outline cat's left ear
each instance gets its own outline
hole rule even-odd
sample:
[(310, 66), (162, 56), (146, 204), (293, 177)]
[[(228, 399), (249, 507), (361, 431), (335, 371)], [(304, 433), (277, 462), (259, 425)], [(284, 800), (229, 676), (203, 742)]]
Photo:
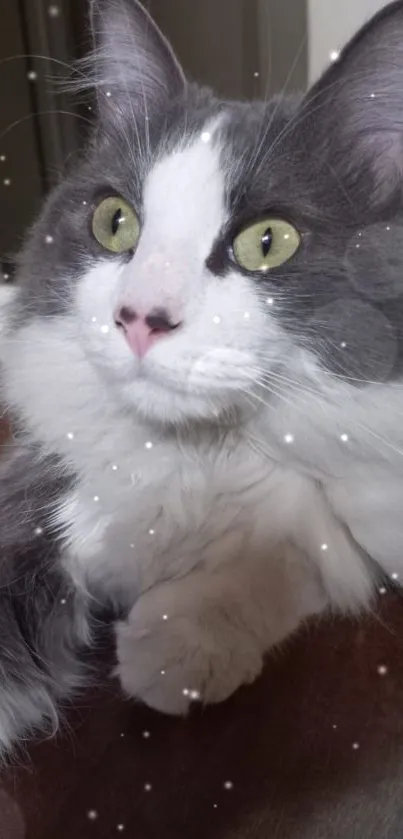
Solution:
[(182, 92), (186, 85), (184, 74), (168, 42), (141, 3), (136, 0), (90, 0), (90, 19), (95, 47), (94, 53), (91, 58), (93, 82), (96, 87), (101, 115), (104, 111), (106, 118), (112, 107), (136, 116), (148, 117), (164, 108), (166, 104)]
[(357, 34), (341, 53), (339, 58), (308, 93), (302, 105), (299, 122), (303, 132), (298, 139), (299, 144), (310, 152), (309, 176), (329, 182), (326, 176), (331, 169), (350, 199), (368, 201), (378, 206), (388, 199), (395, 189), (403, 188), (403, 1), (398, 0), (382, 10)]

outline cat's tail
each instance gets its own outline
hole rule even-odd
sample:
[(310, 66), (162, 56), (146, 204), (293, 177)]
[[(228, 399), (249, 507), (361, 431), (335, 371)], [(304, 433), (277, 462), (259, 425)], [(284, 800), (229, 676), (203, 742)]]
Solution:
[(31, 578), (30, 587), (26, 588), (26, 581), (0, 589), (0, 762), (4, 762), (15, 748), (23, 745), (25, 740), (36, 732), (55, 734), (59, 726), (60, 705), (83, 685), (83, 670), (80, 660), (80, 649), (88, 640), (87, 605), (74, 593), (66, 594), (65, 589), (58, 589)]

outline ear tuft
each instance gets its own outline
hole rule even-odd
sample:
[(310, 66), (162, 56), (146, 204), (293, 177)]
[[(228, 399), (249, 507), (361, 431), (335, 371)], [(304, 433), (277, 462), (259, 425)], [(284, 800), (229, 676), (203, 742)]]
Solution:
[(90, 0), (90, 21), (94, 44), (94, 52), (81, 67), (81, 78), (85, 68), (89, 73), (89, 78), (84, 84), (78, 83), (78, 87), (96, 87), (100, 108), (107, 112), (112, 107), (132, 112), (135, 117), (152, 115), (184, 91), (186, 84), (184, 74), (168, 42), (141, 3), (136, 0)]

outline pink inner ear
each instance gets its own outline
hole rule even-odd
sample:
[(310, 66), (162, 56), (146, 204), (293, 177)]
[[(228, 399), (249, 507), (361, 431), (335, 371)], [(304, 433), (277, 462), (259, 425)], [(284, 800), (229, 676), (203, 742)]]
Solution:
[(398, 131), (369, 131), (366, 135), (362, 134), (359, 139), (358, 146), (361, 150), (363, 163), (368, 162), (375, 177), (375, 200), (383, 201), (396, 188), (403, 175), (403, 137)]

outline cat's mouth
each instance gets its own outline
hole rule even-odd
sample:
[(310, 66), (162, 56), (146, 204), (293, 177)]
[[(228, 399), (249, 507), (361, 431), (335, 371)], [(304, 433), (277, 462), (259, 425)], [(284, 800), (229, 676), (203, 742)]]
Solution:
[(165, 400), (176, 396), (185, 400), (195, 398), (211, 400), (235, 393), (239, 390), (235, 382), (231, 385), (230, 381), (223, 382), (218, 380), (201, 380), (195, 381), (189, 376), (185, 375), (181, 377), (172, 373), (167, 375), (161, 374), (146, 375), (143, 373), (135, 378), (132, 383), (134, 392), (139, 388), (147, 388), (151, 395), (155, 390), (165, 395)]
[(168, 370), (157, 368), (150, 371), (143, 370), (130, 381), (126, 383), (120, 394), (132, 407), (148, 421), (175, 425), (198, 421), (216, 424), (230, 421), (231, 425), (239, 423), (241, 417), (248, 416), (258, 410), (261, 403), (252, 398), (256, 388), (249, 382), (247, 387), (234, 374), (228, 376), (228, 371), (222, 378), (194, 377), (188, 371)]
[(258, 382), (256, 362), (249, 352), (224, 348), (215, 348), (196, 355), (191, 354), (186, 358), (181, 358), (179, 364), (176, 360), (170, 365), (159, 359), (140, 366), (139, 370), (140, 378), (144, 381), (152, 382), (166, 389), (186, 395), (200, 394), (207, 396), (219, 393), (232, 393), (239, 390), (245, 391), (255, 386)]

